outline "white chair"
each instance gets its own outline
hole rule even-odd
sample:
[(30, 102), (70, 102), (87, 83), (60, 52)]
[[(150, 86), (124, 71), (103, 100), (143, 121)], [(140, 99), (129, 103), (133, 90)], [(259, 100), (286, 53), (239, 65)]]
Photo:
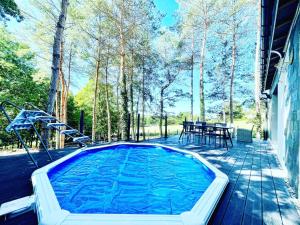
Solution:
[(254, 125), (253, 125), (251, 130), (249, 129), (241, 128), (237, 128), (237, 141), (244, 142), (252, 143), (252, 135), (254, 127)]

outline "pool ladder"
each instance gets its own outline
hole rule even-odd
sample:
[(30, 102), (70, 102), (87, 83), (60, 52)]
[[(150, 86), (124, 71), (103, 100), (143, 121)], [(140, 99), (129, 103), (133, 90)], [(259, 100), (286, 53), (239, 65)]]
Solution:
[[(30, 153), (29, 148), (26, 144), (19, 131), (22, 130), (33, 130), (40, 142), (42, 147), (46, 151), (48, 156), (51, 161), (53, 160), (50, 154), (46, 143), (44, 143), (43, 139), (39, 133), (35, 125), (39, 124), (39, 123), (43, 124), (44, 128), (48, 129), (52, 129), (58, 131), (60, 135), (64, 135), (66, 138), (70, 138), (75, 143), (79, 144), (81, 148), (87, 144), (85, 143), (92, 142), (91, 139), (80, 132), (79, 131), (60, 121), (55, 117), (38, 108), (30, 103), (26, 103), (24, 107), (17, 106), (17, 105), (11, 102), (6, 100), (0, 104), (0, 112), (1, 110), (10, 124), (6, 127), (6, 132), (14, 132), (16, 136), (21, 143), (34, 165), (38, 168), (38, 165), (36, 161)], [(7, 106), (13, 109), (18, 111), (17, 115), (13, 120), (8, 113)], [(29, 106), (32, 109), (28, 109)]]

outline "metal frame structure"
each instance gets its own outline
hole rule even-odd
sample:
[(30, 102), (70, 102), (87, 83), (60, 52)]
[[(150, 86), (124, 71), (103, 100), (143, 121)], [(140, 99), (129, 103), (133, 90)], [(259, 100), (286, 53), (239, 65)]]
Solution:
[[(53, 129), (57, 131), (61, 134), (73, 139), (73, 143), (74, 142), (78, 143), (81, 147), (86, 146), (85, 142), (89, 142), (92, 140), (87, 136), (86, 136), (77, 130), (58, 120), (58, 119), (35, 106), (30, 103), (27, 103), (22, 107), (19, 106), (7, 100), (0, 103), (0, 111), (2, 111), (7, 120), (9, 124), (6, 128), (6, 132), (14, 132), (16, 136), (21, 143), (35, 167), (39, 167), (37, 162), (34, 158), (30, 152), (30, 149), (22, 137), (20, 130), (33, 130), (41, 144), (41, 145), (46, 152), (50, 160), (53, 161), (53, 160), (49, 151), (47, 145), (44, 141), (35, 125), (38, 123), (44, 124), (47, 130), (49, 129)], [(13, 119), (11, 117), (8, 112), (7, 107), (13, 108), (15, 110), (19, 111), (18, 115)], [(64, 129), (60, 129), (63, 127)]]

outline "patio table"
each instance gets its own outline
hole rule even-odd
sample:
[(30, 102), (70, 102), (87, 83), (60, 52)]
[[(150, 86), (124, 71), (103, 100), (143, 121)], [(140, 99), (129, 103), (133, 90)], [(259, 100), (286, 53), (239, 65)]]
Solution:
[(217, 131), (217, 130), (221, 131), (223, 135), (222, 136), (225, 143), (226, 148), (228, 149), (227, 139), (229, 139), (232, 147), (233, 147), (233, 144), (230, 131), (229, 130), (233, 128), (228, 126), (224, 126), (213, 124), (191, 124), (191, 129), (189, 130), (197, 130), (198, 128), (199, 133), (202, 132), (202, 136), (204, 134), (203, 132), (208, 129), (211, 129)]

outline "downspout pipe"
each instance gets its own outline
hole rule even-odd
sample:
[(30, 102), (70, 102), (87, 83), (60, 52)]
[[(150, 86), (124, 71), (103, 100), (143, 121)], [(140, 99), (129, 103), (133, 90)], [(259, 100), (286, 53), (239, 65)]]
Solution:
[(280, 52), (273, 50), (271, 50), (271, 55), (273, 53), (278, 55), (280, 58), (279, 62), (282, 58), (282, 56)]

